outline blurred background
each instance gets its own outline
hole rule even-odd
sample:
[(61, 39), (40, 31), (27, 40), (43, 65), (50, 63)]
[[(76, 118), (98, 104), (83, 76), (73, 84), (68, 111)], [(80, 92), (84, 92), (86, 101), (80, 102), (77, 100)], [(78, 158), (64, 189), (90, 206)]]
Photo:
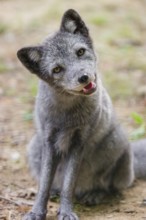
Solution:
[[(120, 121), (124, 126), (130, 140), (135, 140), (141, 138), (146, 137), (146, 18), (145, 14), (146, 6), (146, 0), (96, 0), (92, 1), (86, 0), (76, 0), (72, 1), (66, 0), (27, 0), (23, 1), (19, 0), (0, 0), (0, 153), (0, 219), (20, 219), (21, 215), (30, 208), (35, 192), (35, 182), (33, 182), (27, 169), (27, 163), (25, 158), (26, 152), (26, 146), (31, 137), (34, 132), (33, 120), (33, 112), (38, 80), (36, 76), (28, 72), (19, 62), (16, 55), (18, 49), (25, 46), (35, 45), (43, 41), (47, 36), (59, 28), (61, 18), (65, 10), (72, 8), (78, 11), (90, 29), (90, 33), (93, 39), (95, 48), (100, 60), (100, 69), (104, 83), (111, 96), (118, 116)], [(140, 199), (138, 196), (144, 194), (145, 183), (141, 182), (136, 185), (132, 192), (125, 192), (125, 199), (130, 198), (129, 207), (131, 212), (128, 212), (124, 202), (121, 204), (117, 203), (117, 211), (114, 212), (113, 208), (108, 206), (90, 210), (84, 208), (76, 207), (83, 219), (96, 219), (96, 215), (100, 219), (111, 218), (112, 220), (119, 219), (141, 219), (144, 209), (139, 207)], [(56, 210), (57, 204), (51, 203), (51, 212), (53, 217)]]

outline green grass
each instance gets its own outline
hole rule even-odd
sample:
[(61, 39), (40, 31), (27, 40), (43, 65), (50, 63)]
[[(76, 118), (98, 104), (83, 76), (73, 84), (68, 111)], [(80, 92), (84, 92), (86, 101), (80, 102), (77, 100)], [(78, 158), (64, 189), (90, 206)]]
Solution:
[(24, 121), (28, 121), (28, 122), (33, 120), (33, 113), (29, 111), (25, 112), (23, 115), (23, 119)]
[(108, 25), (108, 17), (105, 15), (104, 14), (95, 16), (91, 19), (91, 23), (92, 23), (97, 26), (103, 26)]
[(37, 93), (38, 87), (38, 78), (36, 76), (32, 76), (29, 81), (28, 84), (28, 88), (29, 96), (31, 96), (35, 97)]
[(1, 21), (0, 24), (0, 34), (3, 34), (8, 31), (8, 25), (6, 24)]
[(25, 80), (26, 86), (26, 90), (21, 93), (20, 98), (21, 102), (28, 104), (28, 103), (32, 105), (34, 105), (35, 98), (37, 94), (38, 86), (38, 79), (36, 75), (29, 75), (31, 76), (27, 76)]
[(116, 100), (120, 98), (120, 99), (125, 100), (129, 98), (133, 95), (134, 91), (133, 90), (133, 84), (131, 80), (129, 80), (129, 76), (125, 74), (114, 73), (110, 71), (105, 73), (104, 80), (106, 87), (108, 90), (113, 100)]
[(59, 2), (58, 4), (53, 5), (51, 8), (47, 9), (43, 16), (44, 20), (48, 22), (50, 20), (59, 20), (61, 18), (62, 14), (62, 13), (59, 6), (60, 6)]
[(54, 23), (54, 21), (58, 21), (62, 15), (61, 11), (59, 7), (59, 5), (54, 5), (56, 6), (51, 6), (50, 8), (46, 8), (46, 10), (40, 15), (38, 15), (40, 16), (36, 18), (36, 17), (32, 19), (29, 23), (27, 28), (31, 30), (36, 30), (36, 32), (39, 28), (47, 26), (47, 25), (53, 21)]
[(143, 138), (146, 134), (146, 124), (144, 118), (142, 117), (143, 116), (135, 112), (134, 111), (131, 115), (132, 118), (134, 122), (135, 128), (133, 132), (131, 132), (130, 137), (131, 140), (137, 140)]
[(9, 68), (8, 67), (5, 63), (4, 61), (0, 61), (0, 74), (8, 71)]
[(4, 95), (10, 97), (14, 97), (18, 94), (16, 88), (9, 88), (6, 90), (4, 90)]

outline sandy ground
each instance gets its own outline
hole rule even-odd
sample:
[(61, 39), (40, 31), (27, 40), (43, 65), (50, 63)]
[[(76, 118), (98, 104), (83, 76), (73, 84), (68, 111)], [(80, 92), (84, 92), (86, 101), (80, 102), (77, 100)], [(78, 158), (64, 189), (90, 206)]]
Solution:
[[(74, 2), (65, 0), (61, 1), (45, 0), (41, 1), (27, 0), (23, 1), (13, 0), (1, 0), (0, 3), (0, 101), (0, 201), (0, 220), (19, 220), (32, 206), (37, 187), (28, 170), (26, 156), (26, 146), (34, 132), (32, 118), (32, 114), (35, 96), (37, 88), (37, 81), (36, 77), (28, 73), (17, 60), (16, 53), (19, 48), (27, 45), (34, 44), (45, 38), (45, 36), (55, 30), (59, 25), (60, 19), (64, 11), (69, 8), (74, 8), (80, 12), (88, 24), (95, 43), (95, 47), (100, 55), (100, 67), (104, 77), (109, 79), (106, 83), (114, 102), (114, 105), (120, 120), (127, 130), (128, 136), (136, 127), (131, 117), (131, 112), (139, 112), (146, 122), (146, 91), (145, 87), (146, 83), (146, 67), (145, 63), (146, 47), (145, 39), (146, 35), (146, 27), (145, 10), (146, 2), (142, 0), (125, 1), (107, 0), (92, 1), (74, 0)], [(75, 205), (75, 209), (82, 220), (103, 220), (107, 219), (118, 220), (142, 220), (146, 219), (146, 182), (141, 180), (137, 180), (132, 187), (126, 190), (116, 197), (109, 198), (102, 204), (92, 208), (83, 206)], [(49, 211), (48, 220), (55, 219), (59, 202), (49, 202), (48, 207)], [(108, 76), (111, 72), (111, 77)], [(112, 72), (116, 73), (114, 76)]]

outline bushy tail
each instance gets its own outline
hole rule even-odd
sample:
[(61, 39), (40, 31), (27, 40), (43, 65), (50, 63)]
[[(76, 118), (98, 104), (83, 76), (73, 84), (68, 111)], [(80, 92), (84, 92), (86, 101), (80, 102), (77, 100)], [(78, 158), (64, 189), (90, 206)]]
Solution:
[(131, 143), (132, 147), (132, 149), (134, 156), (134, 165), (135, 177), (138, 178), (142, 179), (146, 179), (146, 139), (141, 139), (143, 140), (133, 142)]

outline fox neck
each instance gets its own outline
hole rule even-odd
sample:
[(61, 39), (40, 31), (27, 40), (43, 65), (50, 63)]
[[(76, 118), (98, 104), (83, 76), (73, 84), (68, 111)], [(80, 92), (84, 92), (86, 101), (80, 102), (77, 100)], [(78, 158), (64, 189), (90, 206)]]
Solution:
[(54, 106), (54, 107), (61, 108), (63, 110), (73, 108), (81, 103), (87, 103), (91, 104), (92, 102), (98, 104), (96, 103), (100, 103), (102, 92), (101, 86), (102, 88), (101, 82), (97, 82), (97, 88), (96, 92), (93, 93), (95, 94), (87, 95), (75, 95), (65, 92), (59, 93), (56, 89), (52, 87), (47, 84), (48, 90), (50, 95), (49, 96), (51, 99), (51, 101)]

